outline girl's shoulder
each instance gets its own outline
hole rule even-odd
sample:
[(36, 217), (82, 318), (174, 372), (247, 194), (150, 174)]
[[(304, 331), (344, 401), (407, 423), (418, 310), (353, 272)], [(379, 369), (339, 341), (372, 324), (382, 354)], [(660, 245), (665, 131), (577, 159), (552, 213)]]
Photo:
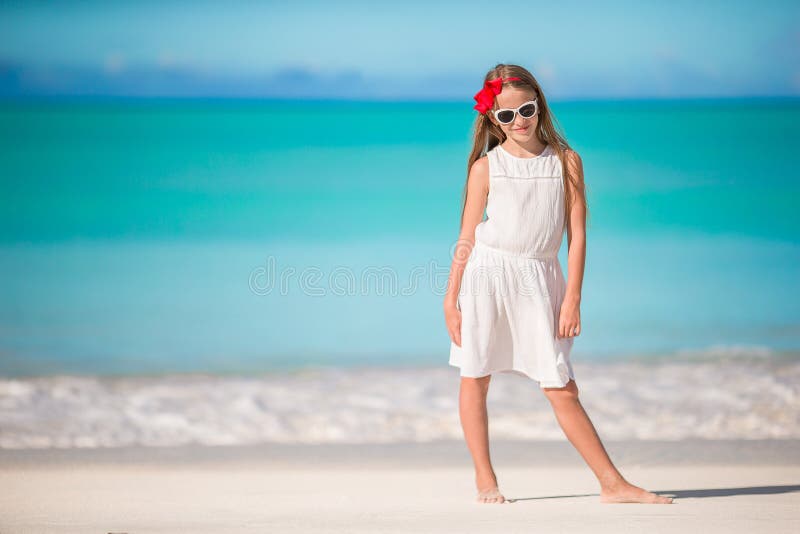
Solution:
[(488, 154), (480, 157), (474, 162), (472, 164), (470, 169), (470, 173), (475, 173), (479, 174), (486, 173), (488, 176), (489, 168), (489, 161)]
[(490, 171), (489, 160), (487, 156), (483, 156), (479, 158), (471, 165), (468, 177), (468, 182), (484, 189), (488, 187), (490, 176)]
[(564, 163), (571, 175), (576, 177), (581, 181), (583, 178), (583, 167), (582, 160), (578, 152), (571, 148), (564, 149)]
[(573, 165), (581, 163), (581, 158), (578, 152), (571, 147), (565, 146), (561, 148), (561, 149), (565, 162), (569, 163)]

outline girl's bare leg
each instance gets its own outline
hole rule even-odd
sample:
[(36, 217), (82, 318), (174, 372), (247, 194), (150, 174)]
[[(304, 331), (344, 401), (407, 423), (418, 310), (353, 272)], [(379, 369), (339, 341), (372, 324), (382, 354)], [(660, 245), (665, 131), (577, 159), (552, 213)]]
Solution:
[(627, 482), (612, 463), (593, 425), (578, 398), (578, 389), (574, 380), (570, 380), (564, 388), (542, 388), (552, 406), (557, 419), (566, 436), (591, 468), (601, 485), (600, 501), (604, 503), (652, 503), (667, 504), (672, 503), (672, 498), (657, 495)]
[(478, 490), (478, 501), (489, 503), (502, 503), (506, 500), (497, 487), (497, 480), (490, 460), (488, 430), (488, 418), (486, 402), (491, 375), (478, 378), (461, 377), (459, 400), (459, 409), (461, 422), (465, 438), (473, 459), (476, 473), (476, 483)]

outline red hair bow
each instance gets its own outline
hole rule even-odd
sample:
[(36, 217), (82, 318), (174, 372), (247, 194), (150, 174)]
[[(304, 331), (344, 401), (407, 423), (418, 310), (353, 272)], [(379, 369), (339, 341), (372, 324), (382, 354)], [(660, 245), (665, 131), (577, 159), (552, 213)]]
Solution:
[(489, 81), (485, 81), (483, 88), (479, 92), (475, 94), (474, 99), (478, 102), (473, 108), (477, 110), (482, 114), (484, 114), (494, 105), (494, 96), (501, 93), (503, 81), (521, 80), (519, 77), (510, 77), (508, 78), (496, 78)]

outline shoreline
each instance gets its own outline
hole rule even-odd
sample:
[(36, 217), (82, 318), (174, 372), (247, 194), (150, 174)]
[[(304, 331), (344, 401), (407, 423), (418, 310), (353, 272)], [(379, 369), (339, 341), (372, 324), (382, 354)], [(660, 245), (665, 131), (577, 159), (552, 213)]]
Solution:
[[(25, 468), (48, 469), (64, 466), (143, 465), (170, 467), (217, 464), (231, 466), (239, 464), (291, 469), (312, 467), (323, 468), (371, 469), (377, 467), (470, 467), (471, 459), (465, 443), (456, 439), (425, 442), (307, 444), (303, 443), (269, 443), (250, 445), (228, 445), (216, 446), (194, 445), (155, 447), (131, 446), (125, 447), (88, 448), (0, 449), (0, 470)], [(602, 440), (614, 464), (621, 469), (625, 465), (641, 466), (690, 465), (800, 465), (800, 439), (715, 440), (690, 439), (686, 440)], [(565, 439), (542, 441), (508, 440), (490, 440), (493, 464), (515, 467), (563, 465), (574, 467), (586, 466), (583, 459), (569, 442)]]

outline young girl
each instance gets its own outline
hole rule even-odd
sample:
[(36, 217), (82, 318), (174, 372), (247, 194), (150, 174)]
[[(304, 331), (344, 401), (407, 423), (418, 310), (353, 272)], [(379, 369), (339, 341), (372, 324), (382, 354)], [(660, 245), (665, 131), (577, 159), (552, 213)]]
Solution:
[[(475, 95), (477, 118), (462, 211), (460, 236), (454, 254), (444, 305), (445, 318), (451, 341), (450, 364), (461, 368), (460, 415), (467, 444), (474, 461), (479, 502), (504, 503), (489, 455), (486, 400), (491, 373), (515, 373), (537, 381), (551, 404), (561, 428), (600, 481), (600, 502), (671, 503), (673, 499), (651, 493), (626, 481), (612, 463), (578, 397), (578, 389), (570, 360), (571, 345), (581, 329), (579, 308), (586, 249), (585, 226), (587, 210), (581, 158), (555, 129), (554, 120), (538, 81), (525, 69), (517, 65), (499, 64), (486, 75), (483, 89)], [(568, 244), (568, 277), (566, 281), (557, 255), (566, 229)]]

